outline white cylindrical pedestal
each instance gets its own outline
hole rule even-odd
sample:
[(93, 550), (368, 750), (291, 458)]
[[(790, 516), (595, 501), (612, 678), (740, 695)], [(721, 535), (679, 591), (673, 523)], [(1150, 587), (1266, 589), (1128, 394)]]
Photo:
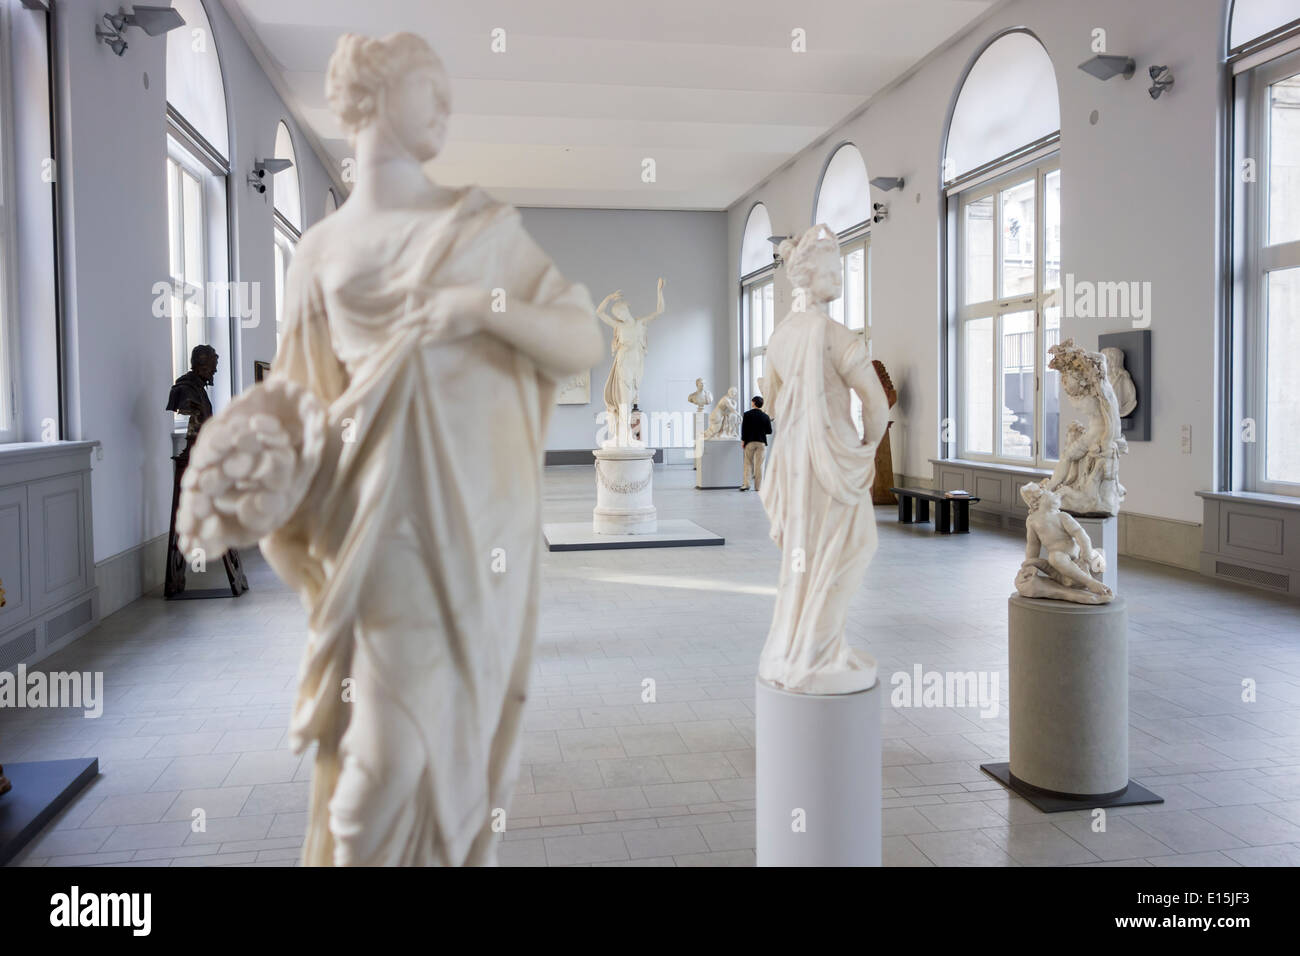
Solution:
[(1089, 537), (1094, 548), (1103, 552), (1106, 562), (1106, 569), (1102, 577), (1102, 583), (1118, 593), (1118, 516), (1106, 516), (1104, 517), (1075, 517), (1077, 521)]
[(593, 511), (593, 531), (598, 534), (654, 534), (657, 529), (657, 511), (653, 502), (653, 467), (654, 449), (639, 446), (633, 447), (616, 446), (593, 450), (597, 482), (597, 504)]
[(1121, 792), (1128, 784), (1128, 668), (1126, 604), (1118, 594), (1110, 604), (1084, 605), (1055, 600), (1029, 599), (1013, 593), (1009, 601), (1009, 669), (1010, 773), (1014, 779), (1055, 795), (1101, 797)]
[(760, 680), (756, 680), (756, 789), (757, 865), (762, 866), (881, 866), (881, 806), (881, 712), (883, 695), (879, 679), (871, 689), (851, 694), (822, 696), (790, 693)]

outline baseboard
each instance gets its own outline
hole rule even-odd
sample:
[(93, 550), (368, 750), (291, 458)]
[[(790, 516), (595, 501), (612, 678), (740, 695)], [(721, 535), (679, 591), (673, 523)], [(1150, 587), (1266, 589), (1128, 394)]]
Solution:
[(147, 593), (162, 586), (165, 578), (167, 535), (163, 534), (97, 563), (95, 567), (95, 580), (99, 595), (101, 617), (106, 617)]

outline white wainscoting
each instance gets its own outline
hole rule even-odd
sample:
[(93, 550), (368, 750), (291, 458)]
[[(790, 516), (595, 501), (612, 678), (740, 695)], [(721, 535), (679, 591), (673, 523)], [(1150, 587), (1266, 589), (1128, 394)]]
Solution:
[(0, 609), (0, 669), (8, 670), (20, 663), (35, 663), (89, 631), (99, 619), (98, 592), (94, 581), (91, 503), (91, 458), (94, 442), (0, 444), (0, 578), (6, 593), (6, 606)]

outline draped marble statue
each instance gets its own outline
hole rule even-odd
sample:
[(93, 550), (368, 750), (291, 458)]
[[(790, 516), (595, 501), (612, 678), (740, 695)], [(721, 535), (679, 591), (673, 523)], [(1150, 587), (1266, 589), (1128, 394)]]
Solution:
[[(616, 445), (630, 443), (630, 418), (633, 408), (637, 403), (648, 345), (648, 324), (664, 312), (664, 281), (661, 276), (657, 286), (657, 306), (654, 312), (639, 318), (632, 316), (621, 290), (608, 294), (596, 309), (597, 317), (614, 331), (610, 349), (614, 360), (604, 388), (604, 400), (607, 416), (607, 431), (614, 436)], [(612, 316), (606, 311), (607, 307), (613, 312)]]
[(595, 363), (602, 343), (587, 290), (566, 280), (523, 228), (518, 213), (474, 186), (450, 189), (431, 183), (421, 166), (438, 154), (446, 135), (450, 94), (443, 66), (424, 40), (408, 33), (380, 39), (343, 35), (328, 66), (327, 100), (355, 145), (358, 180), (345, 205), (304, 233), (288, 272), (282, 343), (268, 380), (241, 396), (204, 428), (187, 474), (181, 531), (206, 549), (259, 539), (272, 568), (301, 596), (310, 616), (290, 734), (296, 752), (317, 745), (303, 862), (318, 865), (457, 865), (495, 862), (494, 819), (510, 807), (537, 619), (543, 446), (556, 382)]
[[(863, 580), (877, 544), (871, 496), (876, 448), (889, 421), (889, 403), (861, 335), (830, 319), (825, 304), (841, 295), (842, 270), (837, 239), (827, 226), (819, 225), (780, 245), (780, 253), (795, 291), (794, 302), (807, 305), (804, 311), (791, 311), (775, 328), (767, 349), (765, 392), (781, 432), (773, 444), (760, 496), (771, 522), (771, 535), (783, 553), (773, 621), (759, 661), (759, 677), (786, 690), (811, 694), (840, 694), (869, 689), (876, 681), (876, 661), (846, 644), (845, 629), (848, 605)], [(851, 390), (862, 400), (863, 433), (860, 437), (851, 413)]]
[(1087, 423), (1073, 422), (1069, 425), (1056, 469), (1042, 487), (1059, 494), (1062, 510), (1082, 516), (1116, 515), (1125, 497), (1125, 489), (1118, 481), (1119, 457), (1129, 448), (1122, 432), (1118, 402), (1109, 377), (1106, 356), (1074, 345), (1072, 338), (1048, 349), (1052, 356), (1048, 367), (1059, 372), (1061, 388), (1074, 402), (1082, 404), (1088, 415)]

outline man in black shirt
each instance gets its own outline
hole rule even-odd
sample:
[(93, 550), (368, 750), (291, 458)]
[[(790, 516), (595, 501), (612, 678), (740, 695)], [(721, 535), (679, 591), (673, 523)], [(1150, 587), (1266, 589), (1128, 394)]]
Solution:
[(748, 490), (750, 479), (752, 474), (755, 491), (759, 490), (766, 446), (767, 436), (772, 433), (771, 421), (768, 415), (761, 410), (764, 403), (762, 396), (755, 396), (751, 402), (752, 408), (746, 411), (742, 419), (741, 436), (743, 451), (744, 468), (740, 490)]

